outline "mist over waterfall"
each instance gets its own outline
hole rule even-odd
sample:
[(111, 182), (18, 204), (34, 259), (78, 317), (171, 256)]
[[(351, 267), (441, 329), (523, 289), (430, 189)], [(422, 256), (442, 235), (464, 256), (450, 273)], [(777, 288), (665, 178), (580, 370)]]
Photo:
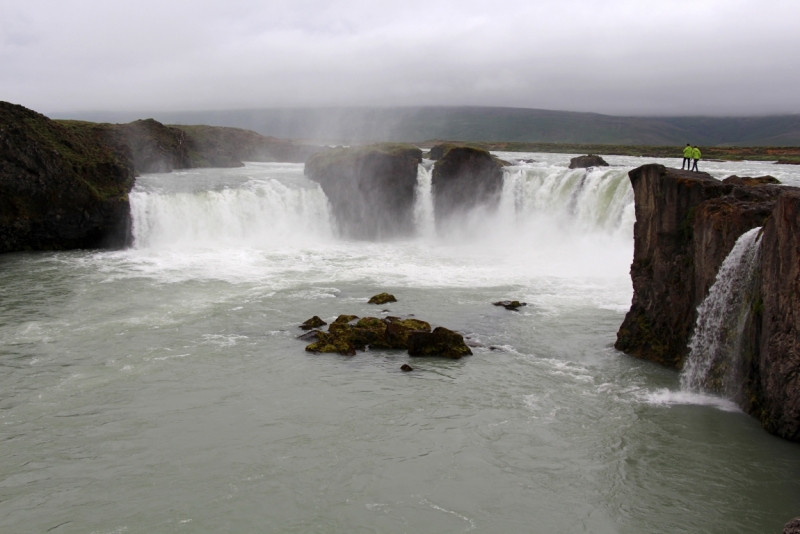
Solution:
[(724, 261), (706, 298), (699, 308), (695, 332), (689, 346), (690, 352), (681, 376), (681, 385), (683, 389), (695, 391), (705, 390), (721, 394), (729, 398), (738, 399), (742, 384), (742, 347), (743, 333), (752, 310), (756, 275), (760, 246), (760, 226), (741, 235)]

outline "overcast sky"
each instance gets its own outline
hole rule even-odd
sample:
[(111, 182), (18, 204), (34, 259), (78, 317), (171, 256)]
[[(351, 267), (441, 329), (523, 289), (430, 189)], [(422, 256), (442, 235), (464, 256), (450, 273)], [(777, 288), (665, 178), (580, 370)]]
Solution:
[(800, 112), (800, 0), (528, 0), (442, 1), (190, 0), (0, 0), (0, 98), (47, 113), (91, 110), (164, 111), (310, 106), (492, 105), (596, 112), (612, 114), (733, 115)]

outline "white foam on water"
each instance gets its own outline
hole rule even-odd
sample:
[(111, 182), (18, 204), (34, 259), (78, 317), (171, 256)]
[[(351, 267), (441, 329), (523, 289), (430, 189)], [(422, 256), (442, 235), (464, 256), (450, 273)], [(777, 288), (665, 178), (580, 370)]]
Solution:
[(665, 388), (654, 391), (641, 391), (636, 393), (636, 397), (642, 402), (656, 406), (669, 407), (679, 405), (689, 405), (710, 406), (724, 411), (733, 412), (741, 412), (740, 408), (733, 402), (727, 399), (713, 395), (682, 390), (670, 390)]

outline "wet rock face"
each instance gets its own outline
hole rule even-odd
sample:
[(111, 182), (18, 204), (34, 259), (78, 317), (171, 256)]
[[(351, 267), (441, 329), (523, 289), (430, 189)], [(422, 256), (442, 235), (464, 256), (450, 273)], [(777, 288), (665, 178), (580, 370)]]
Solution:
[(422, 152), (417, 148), (406, 145), (381, 144), (354, 148), (337, 148), (314, 154), (307, 160), (304, 171), (307, 176), (320, 184), (330, 203), (339, 230), (343, 236), (358, 239), (372, 240), (410, 235), (414, 232), (413, 210), (417, 177), (418, 165), (422, 160)]
[(759, 418), (767, 431), (800, 442), (800, 189), (775, 185), (738, 184), (734, 181), (720, 182), (705, 174), (668, 169), (660, 165), (647, 165), (629, 172), (635, 195), (636, 221), (634, 229), (634, 258), (631, 270), (634, 292), (632, 306), (618, 332), (615, 347), (635, 356), (678, 368), (683, 365), (697, 316), (697, 308), (706, 297), (723, 262), (740, 236), (752, 228), (763, 226), (755, 302), (743, 331), (742, 398), (734, 399), (749, 413)]
[(715, 279), (717, 271), (740, 235), (750, 229), (761, 225), (771, 212), (780, 189), (771, 187), (751, 188), (725, 184), (706, 174), (666, 168), (660, 165), (647, 165), (629, 172), (635, 196), (636, 222), (634, 228), (634, 256), (631, 270), (634, 292), (632, 305), (617, 335), (616, 348), (638, 357), (652, 360), (667, 366), (680, 368), (688, 351), (687, 345), (696, 321), (696, 309), (702, 302)]
[(0, 102), (0, 252), (124, 246), (130, 240), (130, 210), (128, 194), (134, 184), (134, 170), (129, 152), (108, 146), (90, 132), (54, 122), (42, 115), (17, 105)]
[(602, 166), (608, 166), (608, 163), (601, 157), (596, 155), (588, 154), (590, 155), (576, 157), (571, 159), (569, 169), (586, 168)]
[(451, 147), (435, 162), (432, 177), (435, 219), (438, 226), (454, 215), (465, 213), (479, 206), (484, 206), (493, 210), (498, 205), (503, 185), (503, 174), (501, 166), (487, 151), (470, 147)]
[(761, 247), (761, 293), (762, 309), (757, 309), (761, 314), (759, 351), (755, 356), (755, 383), (751, 389), (753, 400), (752, 406), (747, 406), (748, 411), (759, 417), (767, 430), (785, 438), (800, 441), (800, 190), (785, 191), (778, 199), (774, 212), (764, 226)]

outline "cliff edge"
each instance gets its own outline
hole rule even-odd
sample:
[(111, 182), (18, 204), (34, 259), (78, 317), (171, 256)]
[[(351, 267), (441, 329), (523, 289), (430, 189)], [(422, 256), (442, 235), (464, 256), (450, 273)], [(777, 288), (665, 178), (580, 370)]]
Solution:
[(0, 102), (0, 253), (24, 250), (58, 249), (125, 246), (130, 236), (130, 211), (128, 196), (134, 182), (134, 169), (130, 151), (122, 147), (112, 147), (102, 141), (92, 132), (59, 124), (40, 114), (18, 105)]
[(697, 318), (697, 310), (713, 285), (720, 267), (740, 236), (752, 228), (763, 226), (753, 310), (742, 336), (743, 361), (741, 396), (735, 399), (746, 411), (759, 418), (768, 431), (789, 439), (800, 440), (800, 348), (797, 341), (800, 330), (800, 204), (800, 189), (766, 183), (719, 181), (706, 174), (669, 169), (661, 165), (646, 165), (629, 172), (635, 199), (634, 256), (630, 271), (634, 290), (632, 304), (617, 334), (616, 348), (632, 355), (678, 369), (684, 366)]

